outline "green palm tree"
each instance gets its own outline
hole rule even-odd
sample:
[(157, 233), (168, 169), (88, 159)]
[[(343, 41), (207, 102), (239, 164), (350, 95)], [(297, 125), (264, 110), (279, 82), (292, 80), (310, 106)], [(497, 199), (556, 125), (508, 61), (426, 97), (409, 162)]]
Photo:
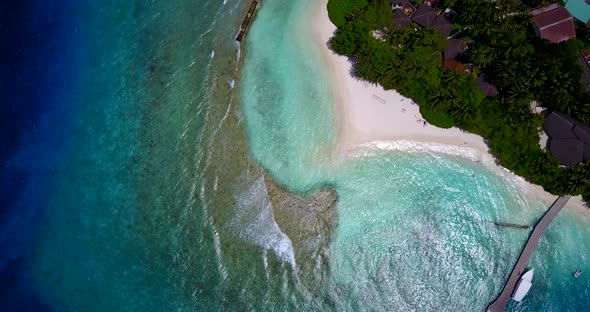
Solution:
[(483, 69), (484, 69), (491, 65), (494, 61), (496, 59), (495, 52), (491, 47), (482, 45), (475, 48), (469, 55), (470, 60), (478, 65)]
[(427, 28), (422, 29), (421, 34), (420, 46), (432, 46), (437, 43), (440, 37), (440, 35), (435, 29), (427, 27)]
[(466, 100), (460, 100), (459, 98), (455, 97), (456, 100), (453, 100), (450, 106), (449, 110), (449, 114), (453, 117), (459, 120), (467, 118), (471, 115), (471, 108), (469, 102)]
[(454, 89), (459, 88), (465, 84), (467, 80), (467, 76), (463, 73), (453, 70), (449, 71), (446, 71), (444, 74), (443, 81), (449, 88)]
[(581, 121), (588, 123), (590, 123), (590, 101), (589, 103), (587, 97), (585, 102), (583, 104), (579, 105), (577, 114)]
[(583, 171), (576, 168), (571, 168), (566, 171), (567, 180), (566, 183), (566, 191), (570, 194), (575, 195), (579, 194), (583, 191), (584, 187), (587, 182), (588, 178)]
[(429, 100), (429, 104), (434, 107), (448, 107), (447, 100), (449, 96), (449, 92), (444, 88), (438, 87), (431, 90), (428, 98)]

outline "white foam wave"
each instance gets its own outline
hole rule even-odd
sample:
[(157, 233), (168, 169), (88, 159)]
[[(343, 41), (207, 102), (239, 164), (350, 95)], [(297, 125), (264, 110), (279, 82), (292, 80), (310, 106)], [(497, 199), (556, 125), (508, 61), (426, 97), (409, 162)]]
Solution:
[(227, 109), (224, 115), (218, 123), (217, 127), (216, 128), (211, 135), (211, 139), (213, 139), (221, 128), (222, 127), (230, 112), (232, 107), (233, 96), (232, 96), (229, 101), (227, 108)]
[(431, 142), (423, 142), (408, 140), (399, 140), (395, 141), (376, 141), (360, 145), (360, 148), (354, 151), (350, 156), (369, 156), (377, 154), (383, 151), (398, 151), (424, 153), (437, 153), (460, 157), (477, 162), (490, 161), (494, 164), (494, 159), (489, 155), (482, 154), (481, 152), (476, 149), (470, 148)]
[(248, 190), (236, 195), (236, 199), (238, 210), (230, 225), (237, 229), (238, 234), (241, 238), (252, 242), (266, 250), (272, 250), (280, 260), (288, 263), (295, 269), (295, 260), (293, 246), (291, 241), (288, 236), (281, 231), (277, 223), (275, 222), (271, 204), (269, 200), (264, 178), (260, 176)]
[(512, 186), (517, 188), (522, 194), (533, 195), (543, 189), (533, 185), (511, 171), (497, 164), (496, 160), (491, 154), (483, 152), (477, 149), (441, 143), (431, 142), (424, 142), (409, 140), (398, 140), (396, 141), (375, 141), (361, 145), (350, 154), (351, 157), (373, 156), (388, 151), (398, 151), (414, 153), (420, 153), (443, 154), (466, 159), (480, 164), (508, 181)]
[(213, 27), (210, 28), (204, 32), (199, 36), (199, 39), (211, 32), (213, 29)]
[(223, 266), (222, 257), (221, 245), (218, 232), (217, 231), (213, 225), (212, 226), (213, 237), (214, 243), (214, 247), (217, 260), (218, 268), (218, 270), (221, 276), (222, 280), (227, 280), (228, 274), (226, 268)]

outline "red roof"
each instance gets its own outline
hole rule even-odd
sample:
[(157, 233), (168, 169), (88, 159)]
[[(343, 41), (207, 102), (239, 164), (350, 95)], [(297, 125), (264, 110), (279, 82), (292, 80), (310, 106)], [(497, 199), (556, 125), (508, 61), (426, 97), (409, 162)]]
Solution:
[(558, 43), (564, 41), (575, 38), (576, 36), (574, 23), (572, 15), (563, 7), (559, 7), (552, 10), (544, 12), (535, 16), (534, 17), (534, 25), (538, 28), (540, 37), (548, 40), (554, 43)]
[(465, 70), (465, 65), (462, 63), (454, 59), (445, 59), (443, 63), (443, 66), (445, 70), (455, 70), (460, 72), (464, 72)]

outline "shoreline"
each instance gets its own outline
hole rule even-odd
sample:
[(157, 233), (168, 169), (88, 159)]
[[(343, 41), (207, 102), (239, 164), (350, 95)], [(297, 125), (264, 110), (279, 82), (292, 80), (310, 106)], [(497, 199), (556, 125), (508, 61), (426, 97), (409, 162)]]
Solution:
[[(448, 129), (439, 128), (426, 123), (420, 114), (418, 105), (408, 98), (404, 97), (395, 90), (386, 91), (379, 85), (358, 79), (351, 74), (351, 64), (347, 57), (338, 55), (329, 49), (327, 43), (337, 29), (329, 19), (327, 9), (327, 0), (321, 0), (313, 10), (308, 27), (314, 42), (321, 52), (320, 58), (324, 61), (331, 84), (334, 107), (337, 138), (336, 152), (339, 158), (357, 157), (368, 151), (386, 151), (390, 150), (441, 153), (468, 159), (482, 164), (509, 181), (519, 188), (521, 195), (528, 199), (544, 201), (548, 206), (558, 197), (545, 191), (542, 187), (531, 183), (498, 164), (484, 140), (481, 136), (467, 132), (455, 127)], [(590, 209), (586, 208), (581, 196), (574, 196), (568, 203), (565, 208), (590, 222)]]

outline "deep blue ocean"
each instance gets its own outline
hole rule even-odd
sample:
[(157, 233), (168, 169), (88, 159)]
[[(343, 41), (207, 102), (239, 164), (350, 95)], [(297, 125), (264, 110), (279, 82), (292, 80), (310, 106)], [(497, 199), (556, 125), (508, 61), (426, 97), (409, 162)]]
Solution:
[[(482, 311), (500, 290), (527, 236), (527, 232), (493, 226), (494, 219), (533, 225), (546, 207), (541, 201), (529, 200), (505, 176), (465, 159), (434, 153), (372, 151), (347, 161), (331, 159), (334, 134), (331, 99), (321, 58), (306, 32), (300, 30), (317, 1), (264, 0), (243, 46), (233, 40), (250, 2), (239, 0), (24, 0), (0, 5), (0, 311)], [(590, 231), (586, 220), (565, 209), (549, 228), (530, 264), (535, 270), (535, 285), (523, 304), (509, 306), (509, 311), (587, 311), (590, 282), (586, 273), (574, 281), (570, 275), (579, 267), (590, 274)], [(320, 185), (329, 185), (340, 195), (335, 213), (301, 208), (299, 197), (273, 197), (267, 185), (269, 176), (299, 195), (309, 195)]]
[[(165, 213), (155, 208), (200, 207), (200, 201), (194, 198), (195, 183), (200, 183), (207, 157), (215, 148), (210, 135), (226, 112), (237, 69), (238, 47), (233, 38), (246, 3), (215, 1), (103, 1), (26, 0), (0, 3), (0, 107), (1, 111), (0, 158), (0, 311), (87, 310), (164, 310), (206, 304), (207, 299), (183, 304), (178, 295), (176, 279), (169, 270), (168, 242), (149, 236), (171, 232), (157, 219)], [(222, 78), (225, 94), (214, 97), (219, 106), (211, 110), (209, 104), (216, 91), (215, 80)], [(190, 243), (208, 248), (206, 243), (200, 244), (192, 237)], [(220, 62), (214, 59), (216, 49)], [(140, 300), (128, 294), (141, 295)]]
[(78, 96), (77, 80), (78, 52), (83, 41), (75, 6), (71, 1), (48, 1), (27, 0), (0, 3), (0, 40), (2, 44), (0, 50), (0, 136), (0, 195), (0, 310), (48, 310), (47, 303), (32, 284), (28, 264), (32, 251), (33, 238), (36, 234), (37, 225), (44, 212), (52, 172), (59, 163), (69, 136), (67, 132), (74, 108), (72, 104)]

